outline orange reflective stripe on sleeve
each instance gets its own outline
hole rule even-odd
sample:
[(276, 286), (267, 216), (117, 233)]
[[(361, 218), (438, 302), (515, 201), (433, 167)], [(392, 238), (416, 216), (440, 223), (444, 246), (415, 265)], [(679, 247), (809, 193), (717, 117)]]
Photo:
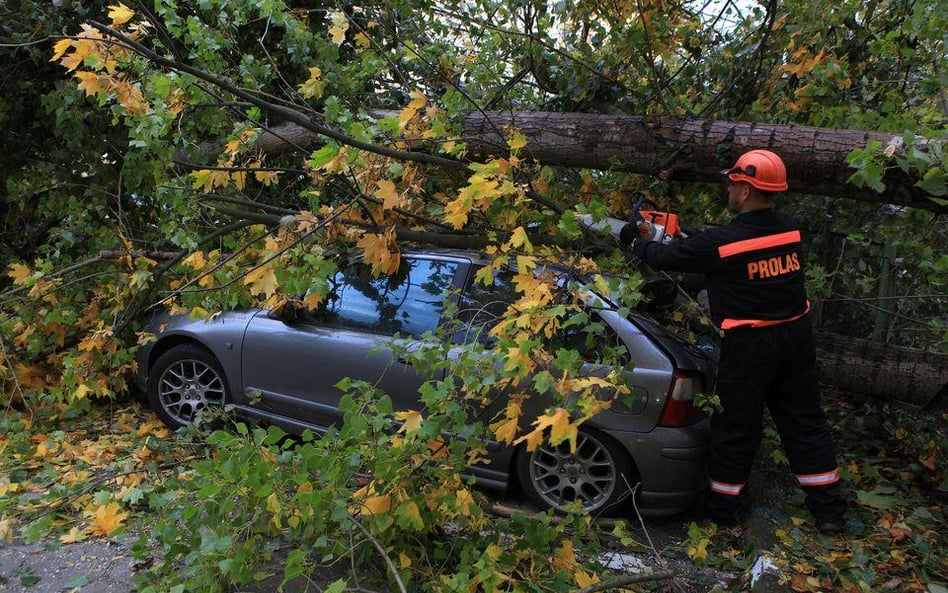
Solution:
[(752, 251), (799, 242), (801, 241), (801, 235), (800, 231), (789, 231), (782, 233), (738, 241), (720, 246), (718, 250), (719, 257), (725, 258)]
[(736, 496), (740, 494), (744, 484), (731, 484), (710, 480), (710, 489), (714, 492), (727, 495)]
[(730, 318), (725, 318), (721, 324), (721, 329), (725, 331), (743, 327), (757, 328), (773, 326), (791, 322), (800, 319), (809, 313), (810, 309), (810, 302), (807, 301), (805, 310), (800, 314), (787, 319), (769, 320), (736, 319)]
[(823, 486), (832, 484), (838, 482), (840, 478), (838, 468), (828, 472), (813, 474), (796, 475), (801, 486)]

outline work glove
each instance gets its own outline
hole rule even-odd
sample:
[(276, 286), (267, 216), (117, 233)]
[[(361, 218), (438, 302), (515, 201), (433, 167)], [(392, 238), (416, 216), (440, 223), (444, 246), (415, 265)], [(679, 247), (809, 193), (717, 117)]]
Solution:
[(631, 246), (638, 237), (640, 232), (638, 226), (635, 222), (626, 223), (621, 229), (619, 236), (620, 244), (626, 247)]

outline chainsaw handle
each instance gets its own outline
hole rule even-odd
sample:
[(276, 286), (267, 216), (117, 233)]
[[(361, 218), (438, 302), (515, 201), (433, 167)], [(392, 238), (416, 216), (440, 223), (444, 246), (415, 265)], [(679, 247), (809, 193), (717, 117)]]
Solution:
[(632, 203), (631, 209), (632, 213), (631, 221), (638, 222), (645, 219), (640, 212), (642, 206), (649, 206), (653, 209), (658, 209), (657, 205), (653, 202), (643, 193), (638, 190), (631, 195)]

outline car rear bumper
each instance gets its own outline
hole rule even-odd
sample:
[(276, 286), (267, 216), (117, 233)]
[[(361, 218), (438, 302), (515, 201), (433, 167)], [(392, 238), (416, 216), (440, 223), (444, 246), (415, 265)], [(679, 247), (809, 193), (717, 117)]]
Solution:
[(642, 481), (637, 499), (637, 505), (642, 512), (652, 516), (673, 514), (691, 508), (706, 486), (707, 481), (705, 465), (709, 447), (708, 421), (704, 420), (689, 427), (667, 428), (657, 428), (646, 434), (629, 432), (624, 439), (614, 432), (633, 459)]

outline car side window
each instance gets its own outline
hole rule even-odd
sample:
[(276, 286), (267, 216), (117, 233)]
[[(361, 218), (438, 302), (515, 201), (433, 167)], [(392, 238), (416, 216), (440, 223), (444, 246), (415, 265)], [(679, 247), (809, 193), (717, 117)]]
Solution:
[(492, 341), (488, 332), (498, 323), (509, 305), (519, 297), (514, 285), (513, 278), (514, 274), (509, 270), (500, 270), (493, 273), (493, 282), (489, 287), (474, 279), (473, 273), (464, 291), (458, 309), (457, 322), (461, 325), (460, 332), (464, 337), (461, 341), (468, 342), (475, 340), (485, 345), (490, 345)]
[(405, 258), (395, 275), (374, 277), (370, 266), (360, 261), (338, 272), (330, 281), (330, 290), (323, 307), (318, 311), (307, 314), (305, 320), (325, 325), (387, 335), (401, 334), (407, 336), (417, 337), (438, 327), (445, 299), (451, 288), (459, 265), (455, 262), (423, 259)]
[[(461, 329), (466, 341), (476, 340), (487, 346), (493, 343), (488, 333), (499, 321), (510, 304), (516, 301), (519, 296), (513, 281), (513, 271), (501, 270), (494, 273), (492, 285), (488, 286), (474, 280), (473, 274), (464, 290), (458, 313), (458, 322), (465, 324)], [(550, 345), (554, 351), (559, 348), (575, 349), (586, 362), (605, 362), (625, 364), (629, 361), (628, 350), (614, 329), (607, 324), (593, 310), (587, 310), (588, 323), (563, 328), (554, 337)]]

